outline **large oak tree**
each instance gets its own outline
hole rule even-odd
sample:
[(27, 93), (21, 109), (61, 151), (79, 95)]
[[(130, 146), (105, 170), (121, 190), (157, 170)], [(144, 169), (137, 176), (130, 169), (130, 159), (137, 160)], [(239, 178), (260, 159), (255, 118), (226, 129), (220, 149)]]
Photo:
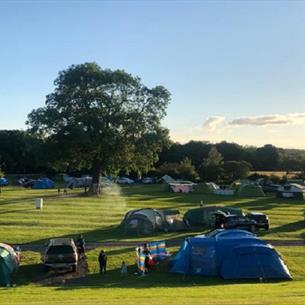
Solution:
[(32, 133), (44, 138), (56, 153), (56, 159), (68, 162), (70, 167), (90, 167), (93, 178), (93, 191), (98, 191), (101, 174), (110, 174), (120, 170), (132, 170), (142, 172), (147, 171), (156, 161), (158, 153), (168, 141), (168, 130), (162, 127), (161, 122), (165, 115), (170, 98), (170, 93), (163, 86), (157, 86), (151, 89), (142, 84), (141, 80), (122, 70), (115, 70), (103, 69), (95, 63), (83, 63), (85, 64), (73, 65), (60, 73), (54, 83), (55, 91), (47, 96), (45, 106), (32, 111), (28, 116), (28, 124)]

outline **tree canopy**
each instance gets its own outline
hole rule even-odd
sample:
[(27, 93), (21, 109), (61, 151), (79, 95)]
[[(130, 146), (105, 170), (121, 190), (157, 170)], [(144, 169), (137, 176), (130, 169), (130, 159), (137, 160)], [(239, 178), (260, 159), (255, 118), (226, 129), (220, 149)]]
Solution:
[(169, 141), (168, 130), (162, 127), (161, 121), (165, 116), (170, 97), (169, 91), (160, 85), (150, 89), (141, 83), (140, 78), (131, 75), (122, 70), (115, 70), (103, 69), (95, 63), (84, 63), (86, 64), (73, 65), (60, 73), (54, 83), (56, 89), (46, 97), (45, 106), (32, 111), (29, 115), (27, 123), (31, 132), (46, 140), (56, 153), (56, 159), (67, 163), (74, 168), (88, 167), (93, 175), (93, 183), (98, 184), (101, 173), (110, 174), (122, 169), (145, 172), (157, 161), (158, 153)]
[(198, 175), (193, 164), (192, 163), (190, 159), (187, 158), (182, 161), (178, 163), (173, 163), (175, 162), (169, 163), (164, 163), (158, 168), (158, 172), (160, 176), (167, 175), (169, 175), (174, 178), (177, 179), (193, 180), (194, 182), (198, 177)]

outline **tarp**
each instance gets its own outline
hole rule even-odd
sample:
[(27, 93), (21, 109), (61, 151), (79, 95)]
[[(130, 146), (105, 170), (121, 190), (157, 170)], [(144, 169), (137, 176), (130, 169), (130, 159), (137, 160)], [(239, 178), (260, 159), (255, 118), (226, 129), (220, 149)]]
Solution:
[(18, 259), (17, 255), (13, 249), (13, 248), (8, 245), (0, 243), (0, 285), (5, 286), (11, 284), (11, 277), (13, 273), (17, 271), (18, 265)]
[(171, 263), (171, 272), (192, 275), (199, 275), (213, 277), (217, 276), (226, 279), (274, 278), (279, 279), (292, 279), (287, 267), (277, 252), (272, 246), (261, 240), (251, 233), (243, 230), (217, 230), (206, 236), (204, 235), (186, 239), (182, 245), (178, 253)]
[(49, 189), (54, 188), (55, 184), (51, 179), (47, 178), (41, 178), (37, 179), (34, 183), (32, 187), (34, 189)]

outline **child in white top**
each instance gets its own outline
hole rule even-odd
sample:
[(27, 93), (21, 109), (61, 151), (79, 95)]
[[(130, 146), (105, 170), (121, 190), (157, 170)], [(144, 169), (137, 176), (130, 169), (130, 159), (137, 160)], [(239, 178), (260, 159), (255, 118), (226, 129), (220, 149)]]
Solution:
[(128, 272), (127, 267), (127, 266), (123, 260), (121, 267), (121, 271), (120, 271), (122, 276), (126, 276)]

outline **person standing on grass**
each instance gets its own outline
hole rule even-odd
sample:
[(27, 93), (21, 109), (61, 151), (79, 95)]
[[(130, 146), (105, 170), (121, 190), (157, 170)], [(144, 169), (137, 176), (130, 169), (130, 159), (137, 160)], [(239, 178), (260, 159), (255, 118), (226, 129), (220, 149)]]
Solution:
[(122, 276), (126, 276), (128, 272), (126, 263), (123, 261), (122, 260), (121, 270), (122, 271), (120, 271)]
[(86, 258), (85, 253), (85, 240), (82, 234), (80, 234), (77, 239), (76, 242), (76, 244), (80, 258)]
[(143, 247), (143, 251), (142, 251), (145, 255), (149, 255), (150, 254), (150, 250), (147, 243), (144, 243)]
[(101, 251), (98, 258), (100, 270), (100, 274), (104, 274), (106, 273), (107, 261), (107, 256), (104, 250), (101, 250)]

